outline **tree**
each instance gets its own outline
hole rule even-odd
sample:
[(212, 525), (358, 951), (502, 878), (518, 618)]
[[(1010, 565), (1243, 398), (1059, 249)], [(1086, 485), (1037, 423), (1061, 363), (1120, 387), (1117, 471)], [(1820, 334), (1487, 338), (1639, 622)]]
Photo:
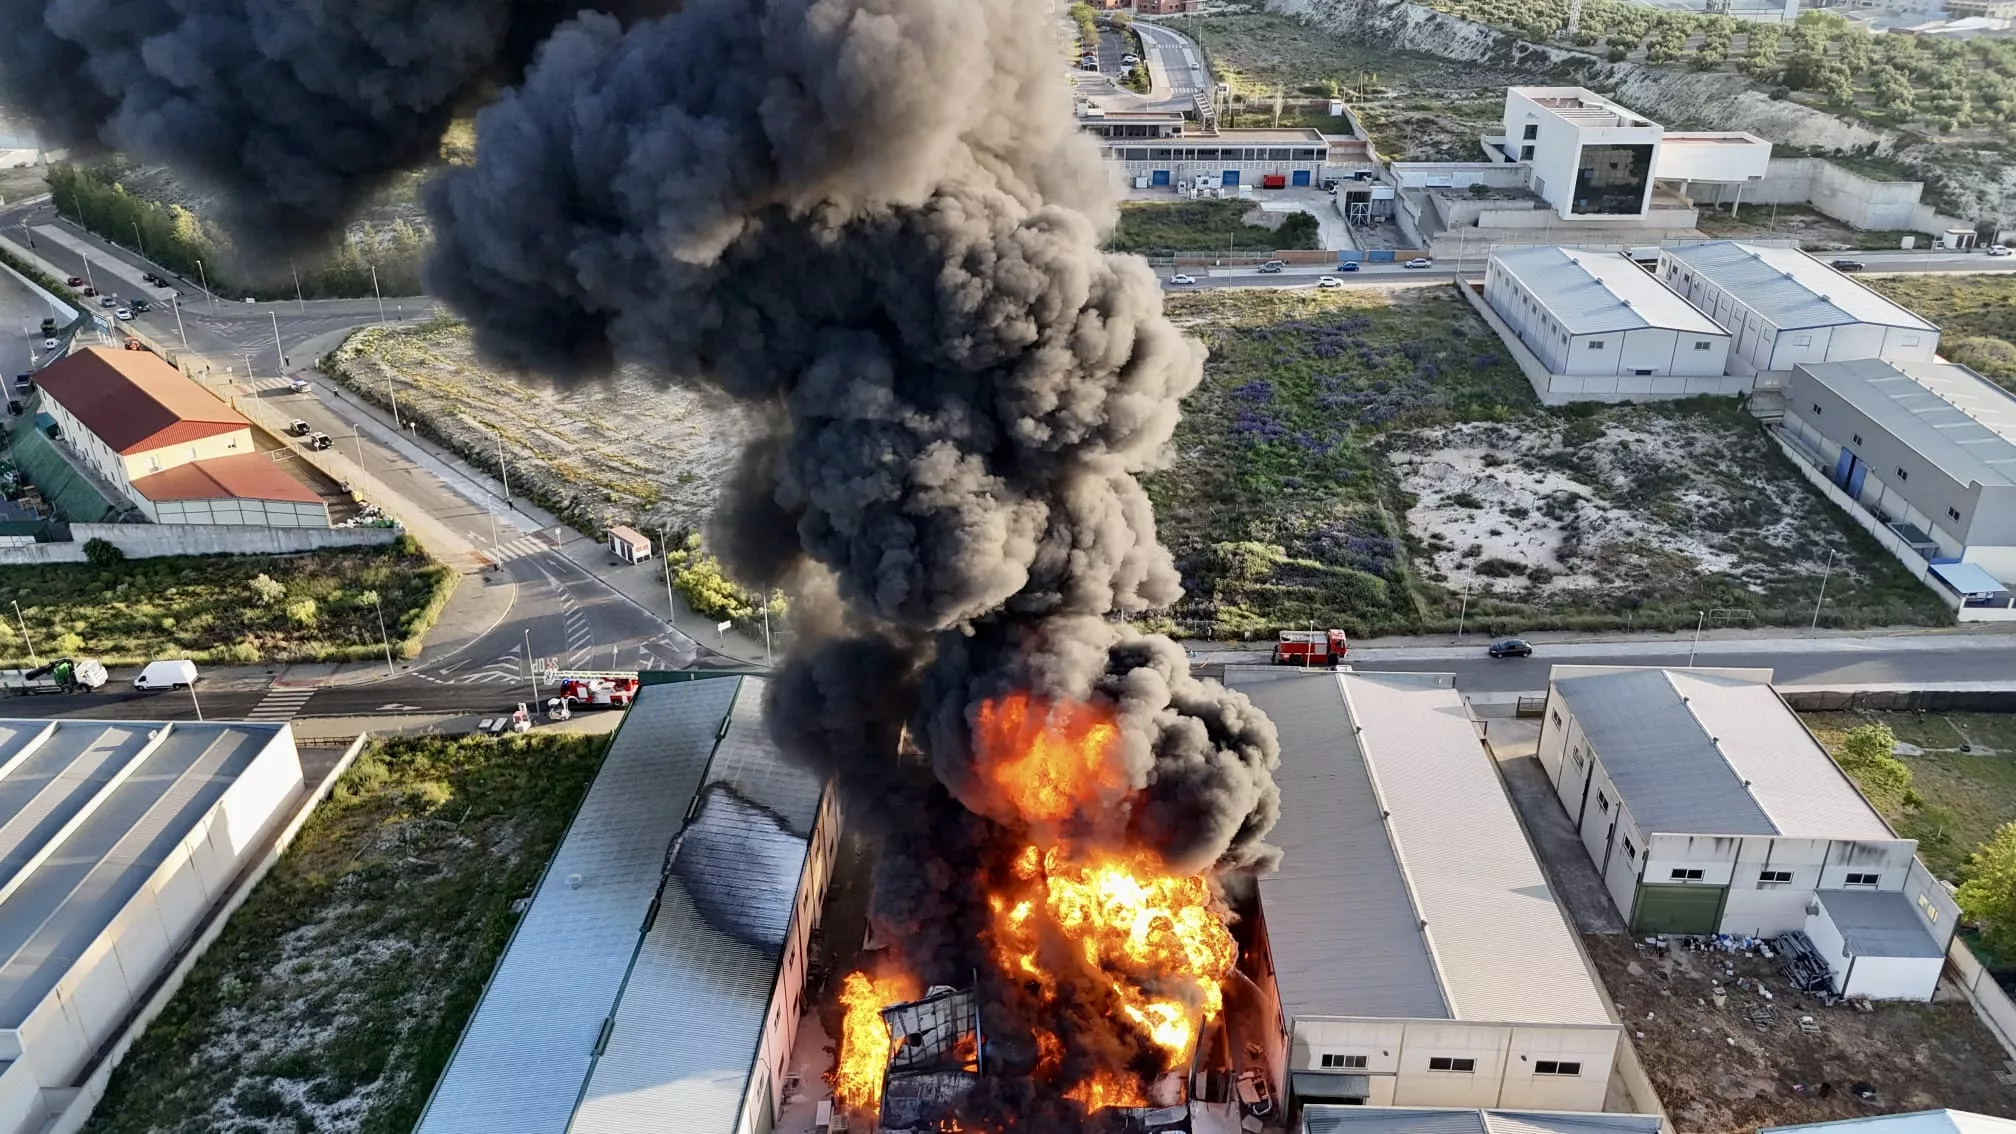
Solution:
[(125, 554), (119, 547), (104, 539), (95, 537), (86, 541), (83, 548), (86, 559), (92, 566), (102, 569), (108, 569), (116, 566), (126, 558)]
[(1873, 804), (1883, 811), (1893, 814), (1903, 807), (1912, 782), (1911, 769), (1893, 756), (1896, 740), (1888, 725), (1877, 723), (1862, 726), (1850, 731), (1844, 739), (1837, 762), (1853, 778)]
[(1967, 881), (1958, 888), (1955, 897), (1966, 916), (1980, 924), (1983, 941), (1998, 952), (2016, 949), (2016, 822), (2002, 826), (1990, 840), (1970, 856), (1966, 867)]

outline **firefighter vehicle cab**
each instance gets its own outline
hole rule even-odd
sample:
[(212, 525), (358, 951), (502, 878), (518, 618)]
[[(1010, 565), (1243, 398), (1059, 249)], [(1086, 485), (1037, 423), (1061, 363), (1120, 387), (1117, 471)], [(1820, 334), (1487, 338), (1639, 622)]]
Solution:
[(1346, 632), (1340, 629), (1329, 630), (1281, 631), (1271, 660), (1277, 665), (1328, 666), (1339, 664), (1347, 651)]
[(634, 699), (639, 686), (639, 676), (633, 672), (551, 672), (548, 680), (558, 686), (561, 698), (569, 708), (628, 708)]

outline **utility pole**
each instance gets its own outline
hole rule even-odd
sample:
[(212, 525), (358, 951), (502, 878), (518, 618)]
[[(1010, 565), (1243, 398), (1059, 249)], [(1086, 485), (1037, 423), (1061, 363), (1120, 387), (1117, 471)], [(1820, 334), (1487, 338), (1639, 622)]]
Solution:
[(1823, 572), (1823, 577), (1811, 625), (1809, 627), (1809, 632), (1817, 632), (1817, 622), (1824, 602), (1826, 585), (1831, 575), (1831, 564), (1837, 553), (1830, 548), (1825, 568)]
[(386, 322), (383, 302), (375, 269), (375, 264), (371, 264), (370, 269), (374, 292), (377, 303), (381, 325)]
[(1697, 612), (1697, 630), (1690, 648), (1688, 663), (1688, 668), (1693, 668), (1700, 638), (1705, 622), (1705, 611)]
[(215, 307), (215, 297), (207, 282), (207, 273), (201, 260), (197, 258), (196, 263), (199, 270), (199, 277), (208, 300), (209, 307), (214, 313)]
[(39, 660), (32, 645), (32, 638), (17, 600), (13, 600), (13, 606), (18, 620), (22, 628), (23, 637), (29, 653), (32, 665), (39, 667)]
[(665, 528), (660, 526), (660, 550), (663, 561), (668, 603), (668, 624), (676, 628), (676, 606), (669, 557), (669, 544)]

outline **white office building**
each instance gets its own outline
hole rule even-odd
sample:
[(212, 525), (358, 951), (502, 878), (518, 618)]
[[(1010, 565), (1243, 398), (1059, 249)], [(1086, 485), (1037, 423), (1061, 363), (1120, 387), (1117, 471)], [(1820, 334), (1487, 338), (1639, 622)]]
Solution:
[(1535, 376), (1536, 391), (1545, 405), (1585, 400), (1619, 401), (1746, 393), (1749, 380), (1725, 375), (1730, 337), (1721, 327), (1663, 286), (1624, 254), (1549, 247), (1534, 247), (1492, 254), (1485, 270), (1484, 300), (1549, 375), (1544, 388)]
[(1281, 816), (1270, 837), (1286, 851), (1280, 869), (1259, 879), (1258, 981), (1279, 1000), (1279, 1046), (1267, 1059), (1294, 1102), (1392, 1107), (1511, 1108), (1551, 1111), (1601, 1111), (1620, 1035), (1498, 779), (1465, 704), (1448, 675), (1315, 673), (1234, 667), (1227, 680), (1270, 716), (1280, 733)]
[(1797, 364), (1876, 358), (1902, 362), (1931, 362), (1936, 356), (1941, 332), (1933, 324), (1799, 250), (1719, 241), (1662, 250), (1656, 270), (1660, 281), (1732, 334), (1731, 373), (1789, 372)]
[[(1670, 134), (1659, 124), (1583, 87), (1517, 87), (1507, 89), (1501, 136), (1484, 141), (1530, 171), (1529, 189), (1548, 203), (1562, 220), (1581, 222), (1645, 217), (1656, 207), (1691, 208), (1687, 193), (1690, 183), (1743, 183), (1766, 175), (1771, 146), (1763, 139), (1741, 132), (1702, 132)], [(1655, 202), (1655, 183), (1663, 183), (1664, 202)]]
[(1896, 836), (1770, 685), (1771, 671), (1558, 666), (1553, 670), (1536, 753), (1607, 888), (1634, 933), (1776, 935), (1803, 930), (1828, 960), (1838, 992), (1875, 998), (1930, 999), (1959, 913), (1946, 888), (1915, 858), (1916, 842)]
[(206, 918), (227, 896), (305, 790), (291, 728), (284, 724), (0, 719), (0, 1134), (35, 1134), (59, 1116), (81, 1127), (72, 1103), (88, 1111), (92, 1101), (79, 1091), (138, 1008), (202, 930)]

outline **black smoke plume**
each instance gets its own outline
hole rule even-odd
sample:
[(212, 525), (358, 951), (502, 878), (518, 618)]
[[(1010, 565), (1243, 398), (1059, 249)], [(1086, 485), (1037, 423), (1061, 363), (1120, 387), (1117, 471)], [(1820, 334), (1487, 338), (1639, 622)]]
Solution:
[(341, 229), (364, 198), (394, 176), (431, 159), (452, 116), (518, 76), (536, 44), (583, 5), (573, 0), (0, 0), (0, 22), (12, 38), (0, 74), (0, 100), (35, 120), (45, 145), (88, 151), (106, 149), (172, 164), (181, 175), (221, 197), (223, 222), (247, 251), (272, 255), (314, 247)]
[[(1275, 730), (1240, 694), (1193, 678), (1181, 649), (1113, 619), (1169, 605), (1181, 591), (1137, 475), (1165, 459), (1181, 399), (1201, 379), (1202, 351), (1163, 316), (1159, 283), (1142, 261), (1101, 251), (1113, 193), (1090, 142), (1073, 129), (1056, 27), (1037, 0), (694, 0), (674, 15), (630, 24), (591, 14), (565, 24), (540, 49), (522, 84), (479, 114), (476, 159), (429, 187), (437, 240), (428, 286), (469, 319), (481, 350), (501, 363), (570, 380), (594, 379), (625, 363), (728, 392), (770, 425), (720, 506), (713, 544), (745, 583), (788, 586), (797, 597), (801, 640), (771, 688), (770, 722), (784, 746), (838, 774), (856, 815), (869, 811), (885, 833), (877, 915), (915, 971), (956, 983), (984, 965), (984, 880), (1026, 842), (991, 791), (970, 733), (980, 704), (1008, 693), (1105, 705), (1118, 721), (1127, 793), (1086, 824), (1120, 850), (1152, 849), (1177, 870), (1252, 870), (1270, 864)], [(1058, 1031), (1065, 1065), (1133, 1069), (1148, 1049), (1089, 987), (1067, 989), (1040, 1020), (1026, 991), (983, 982), (984, 1008), (1006, 1045), (1040, 1025)], [(1053, 1087), (1039, 1107), (1041, 1113), (1072, 1111)]]

